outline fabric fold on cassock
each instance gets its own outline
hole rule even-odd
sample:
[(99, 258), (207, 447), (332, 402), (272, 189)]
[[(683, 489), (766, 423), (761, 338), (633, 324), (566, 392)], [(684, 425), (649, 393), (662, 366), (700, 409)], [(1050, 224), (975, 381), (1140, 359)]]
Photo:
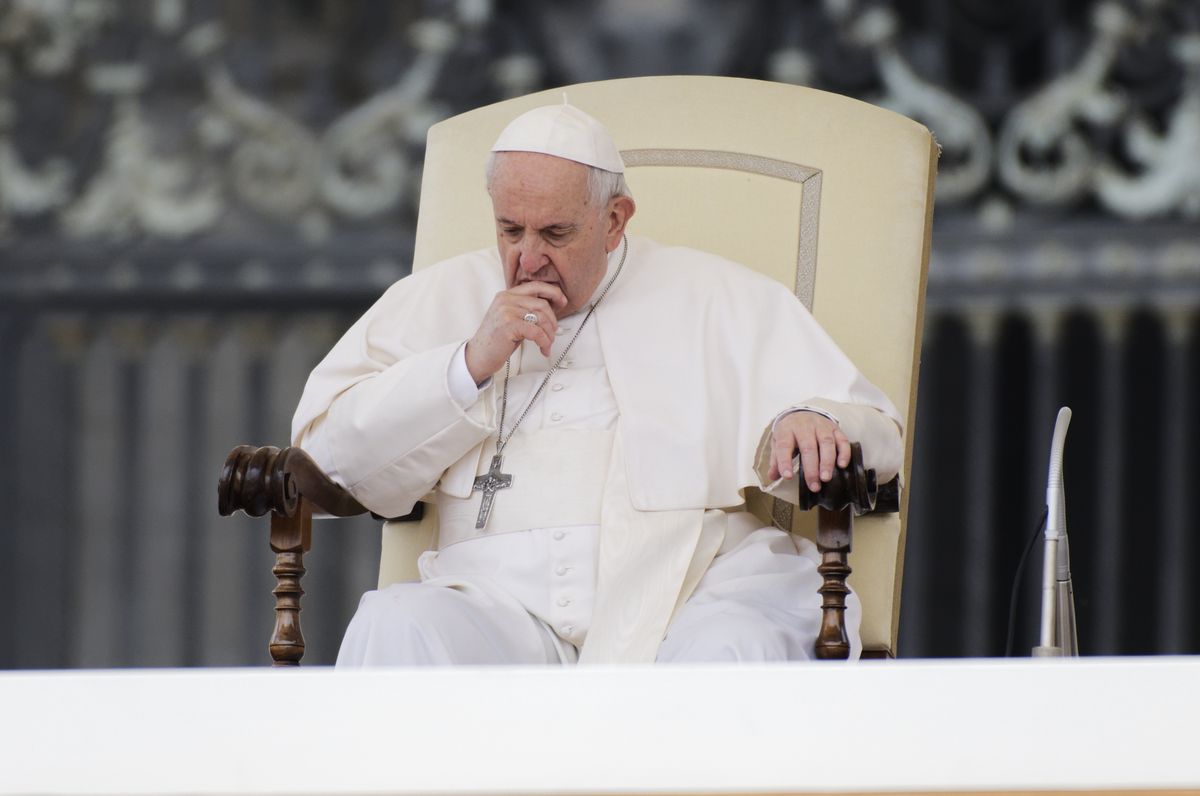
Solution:
[[(591, 625), (579, 659), (579, 663), (653, 662), (682, 592), (701, 538), (704, 509), (639, 511), (632, 504), (627, 483), (622, 439), (618, 434), (613, 444), (601, 511), (601, 529), (597, 571), (597, 589)], [(702, 573), (715, 554), (719, 541), (704, 562), (697, 565)]]

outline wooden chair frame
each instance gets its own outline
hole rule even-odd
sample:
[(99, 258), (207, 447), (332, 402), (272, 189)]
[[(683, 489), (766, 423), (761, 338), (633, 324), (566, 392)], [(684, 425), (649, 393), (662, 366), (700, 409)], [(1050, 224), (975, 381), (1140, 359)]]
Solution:
[[(274, 666), (299, 666), (305, 647), (300, 621), (304, 554), (311, 549), (313, 511), (343, 518), (368, 512), (349, 492), (329, 479), (303, 450), (296, 448), (256, 447), (243, 445), (232, 450), (224, 463), (218, 485), (218, 510), (223, 517), (240, 510), (253, 517), (271, 513), (269, 542), (277, 560), (272, 570), (276, 578), (275, 597), (276, 620), (269, 644)], [(817, 569), (822, 577), (822, 625), (814, 650), (818, 659), (836, 660), (849, 658), (851, 644), (844, 624), (854, 517), (873, 512), (899, 511), (899, 478), (878, 489), (874, 471), (863, 469), (861, 447), (855, 442), (849, 467), (836, 469), (834, 477), (815, 494), (799, 485), (801, 509), (818, 508), (817, 546), (823, 560)], [(419, 520), (422, 512), (420, 503), (415, 512), (401, 520)]]

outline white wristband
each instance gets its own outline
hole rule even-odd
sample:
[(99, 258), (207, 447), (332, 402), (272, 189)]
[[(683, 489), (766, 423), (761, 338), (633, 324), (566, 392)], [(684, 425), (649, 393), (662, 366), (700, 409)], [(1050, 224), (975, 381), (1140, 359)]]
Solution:
[(447, 376), (447, 385), (451, 398), (458, 404), (461, 409), (465, 410), (475, 403), (480, 393), (491, 382), (491, 376), (481, 384), (477, 385), (470, 373), (465, 358), (465, 341), (456, 351), (449, 364)]

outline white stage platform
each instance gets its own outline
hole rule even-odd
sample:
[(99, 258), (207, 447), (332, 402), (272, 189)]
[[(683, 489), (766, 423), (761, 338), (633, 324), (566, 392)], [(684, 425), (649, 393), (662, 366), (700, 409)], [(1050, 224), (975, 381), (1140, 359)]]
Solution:
[(19, 672), (0, 674), (0, 794), (720, 794), (751, 793), (1168, 790), (1200, 790), (1200, 658), (1167, 658), (863, 663), (760, 666), (442, 669), (343, 673), (320, 669), (81, 672)]

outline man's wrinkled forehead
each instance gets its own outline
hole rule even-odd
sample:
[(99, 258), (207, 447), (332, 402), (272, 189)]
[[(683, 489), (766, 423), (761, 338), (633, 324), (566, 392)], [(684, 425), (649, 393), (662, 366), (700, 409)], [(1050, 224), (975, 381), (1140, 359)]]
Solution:
[(515, 201), (527, 206), (531, 202), (541, 202), (561, 209), (578, 204), (586, 204), (588, 200), (588, 172), (586, 167), (574, 161), (538, 153), (520, 152), (502, 152), (494, 154), (495, 159), (489, 191), (492, 197), (494, 208), (499, 212), (498, 200), (505, 205)]

